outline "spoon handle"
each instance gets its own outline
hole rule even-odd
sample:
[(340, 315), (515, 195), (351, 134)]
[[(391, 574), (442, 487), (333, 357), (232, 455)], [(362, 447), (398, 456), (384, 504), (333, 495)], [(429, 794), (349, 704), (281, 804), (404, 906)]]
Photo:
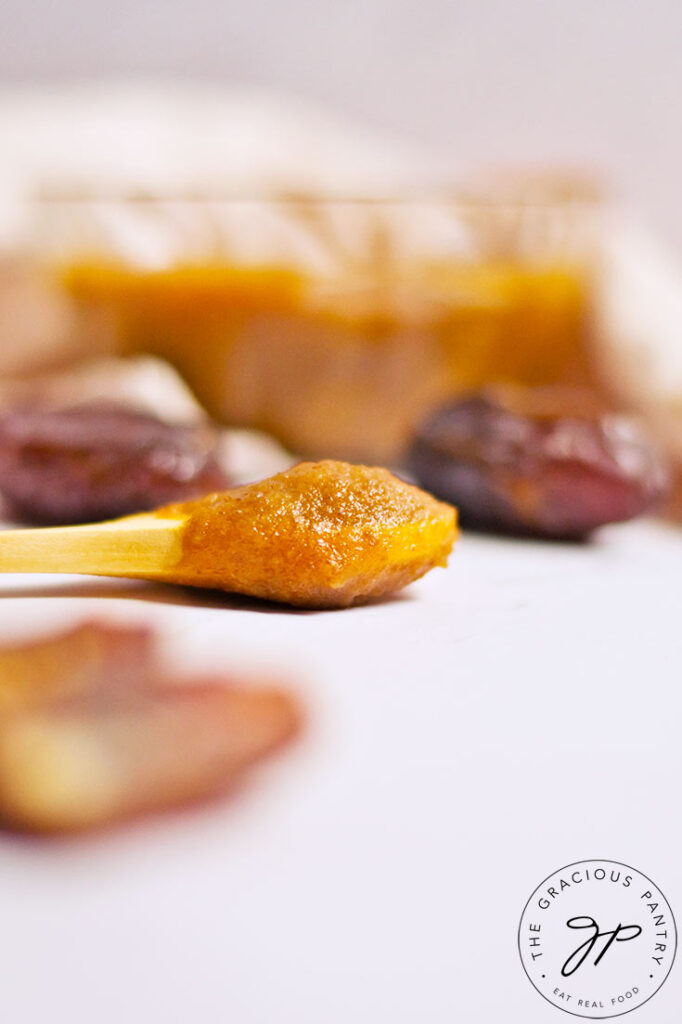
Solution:
[(184, 519), (164, 519), (152, 514), (141, 514), (101, 523), (62, 527), (0, 531), (0, 573), (67, 573), (115, 576), (153, 575), (167, 571), (180, 560), (182, 549), (181, 537)]

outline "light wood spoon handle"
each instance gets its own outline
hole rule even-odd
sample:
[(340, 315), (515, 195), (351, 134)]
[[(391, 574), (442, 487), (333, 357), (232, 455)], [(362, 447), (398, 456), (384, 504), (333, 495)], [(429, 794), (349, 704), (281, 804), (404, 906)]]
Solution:
[(182, 552), (182, 534), (185, 520), (180, 518), (167, 519), (147, 513), (102, 523), (62, 527), (0, 531), (0, 573), (60, 573), (134, 577), (148, 577), (163, 576), (179, 562)]

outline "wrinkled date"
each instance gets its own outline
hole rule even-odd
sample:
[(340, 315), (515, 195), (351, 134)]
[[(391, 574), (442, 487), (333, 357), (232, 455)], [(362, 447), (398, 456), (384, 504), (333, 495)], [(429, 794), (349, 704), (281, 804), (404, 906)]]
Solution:
[(527, 389), (474, 394), (439, 409), (418, 431), (410, 452), (410, 468), (422, 486), (458, 506), (464, 525), (499, 532), (558, 538), (583, 538), (604, 524), (627, 520), (655, 507), (667, 490), (667, 474), (656, 450), (643, 435), (634, 419), (601, 409), (589, 394), (561, 389)]
[(12, 411), (0, 419), (0, 491), (12, 517), (36, 524), (61, 524), (89, 522), (149, 509), (167, 502), (193, 497), (224, 488), (228, 483), (216, 457), (216, 437), (209, 428), (171, 425), (150, 414), (112, 403), (90, 403), (59, 411), (29, 409)]

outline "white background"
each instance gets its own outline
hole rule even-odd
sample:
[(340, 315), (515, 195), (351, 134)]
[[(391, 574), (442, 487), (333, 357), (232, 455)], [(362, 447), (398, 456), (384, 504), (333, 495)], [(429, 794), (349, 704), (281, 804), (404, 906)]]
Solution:
[(682, 59), (682, 4), (677, 0), (216, 0), (30, 0), (3, 0), (0, 16), (0, 84), (104, 75), (176, 76), (258, 85), (330, 104), (332, 108), (443, 148), (457, 159), (517, 161), (551, 160), (589, 164), (601, 169), (650, 219), (655, 227), (682, 249), (682, 204), (678, 198), (682, 156)]

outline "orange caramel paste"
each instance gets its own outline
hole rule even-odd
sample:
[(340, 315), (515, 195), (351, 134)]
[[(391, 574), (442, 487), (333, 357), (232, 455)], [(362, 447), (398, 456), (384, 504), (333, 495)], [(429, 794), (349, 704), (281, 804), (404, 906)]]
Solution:
[(63, 278), (79, 309), (81, 326), (93, 346), (129, 354), (147, 353), (165, 358), (174, 365), (211, 415), (224, 423), (268, 430), (294, 451), (308, 455), (397, 464), (415, 425), (432, 406), (462, 391), (496, 381), (536, 384), (586, 384), (590, 382), (590, 281), (586, 269), (571, 265), (544, 266), (501, 261), (476, 264), (438, 263), (408, 265), (382, 275), (353, 273), (326, 279), (285, 267), (180, 266), (155, 271), (102, 262), (72, 264)]
[(213, 587), (302, 606), (341, 607), (398, 590), (437, 566), (445, 566), (457, 533), (455, 509), (382, 469), (325, 461), (301, 464), (264, 481), (158, 510), (160, 517), (186, 517), (180, 562), (172, 569), (173, 581), (195, 586)]

